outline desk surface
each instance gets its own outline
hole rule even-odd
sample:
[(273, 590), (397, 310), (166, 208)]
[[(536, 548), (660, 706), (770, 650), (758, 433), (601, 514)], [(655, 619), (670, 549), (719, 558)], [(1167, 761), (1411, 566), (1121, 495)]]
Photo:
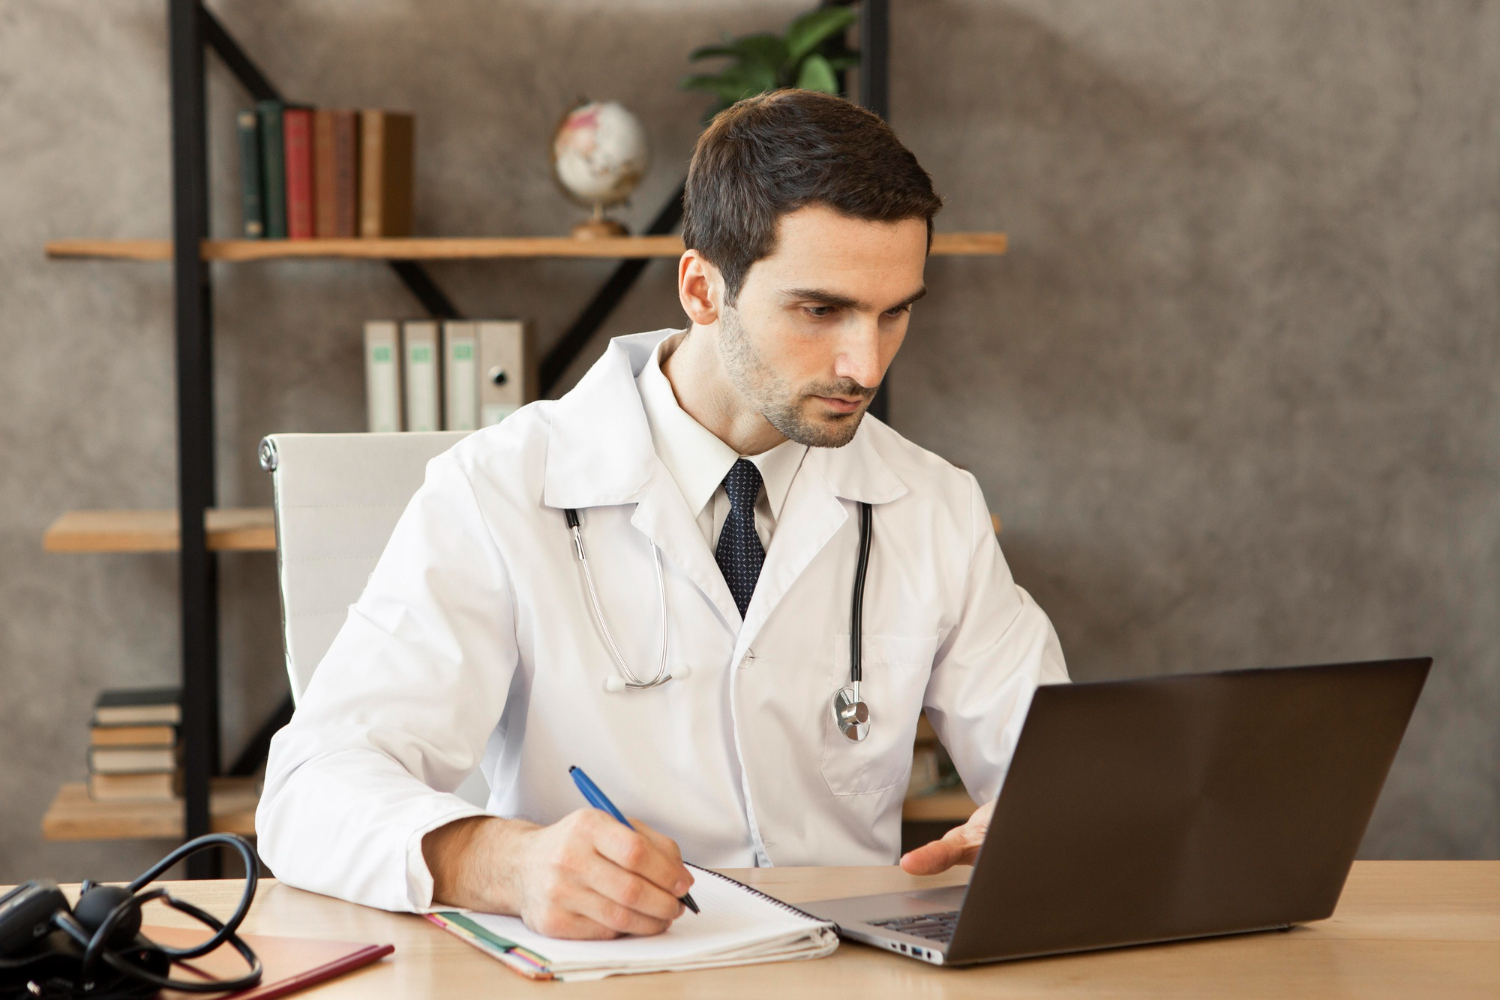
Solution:
[[(786, 1000), (909, 995), (928, 997), (1298, 997), (1500, 997), (1500, 862), (1358, 862), (1332, 919), (1293, 930), (956, 969), (936, 968), (847, 941), (828, 959), (721, 970), (619, 977), (597, 982), (565, 984), (527, 981), (461, 941), (416, 916), (391, 914), (300, 891), (272, 881), (263, 882), (244, 931), (396, 944), (394, 956), (317, 989), (318, 1000), (344, 998), (506, 996), (699, 998), (765, 996)], [(970, 868), (920, 880), (893, 868), (731, 870), (731, 875), (791, 902), (963, 882)], [(173, 893), (227, 917), (237, 897), (238, 882), (170, 883)], [(187, 924), (185, 919), (154, 904), (147, 908), (148, 924)]]

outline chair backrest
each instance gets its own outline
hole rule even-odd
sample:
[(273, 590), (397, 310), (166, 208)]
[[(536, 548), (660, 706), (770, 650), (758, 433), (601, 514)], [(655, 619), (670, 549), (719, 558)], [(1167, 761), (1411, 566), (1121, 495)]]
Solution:
[(260, 445), (261, 465), (273, 475), (278, 567), (286, 663), (293, 698), (298, 701), (347, 616), (348, 607), (359, 598), (402, 512), (424, 479), (426, 464), (470, 432), (316, 434), (279, 434), (266, 437)]

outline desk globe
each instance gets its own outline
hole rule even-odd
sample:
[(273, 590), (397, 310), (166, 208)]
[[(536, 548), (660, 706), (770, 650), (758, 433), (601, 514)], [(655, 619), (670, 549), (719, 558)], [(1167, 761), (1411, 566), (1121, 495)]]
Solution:
[(625, 202), (641, 180), (649, 164), (649, 150), (645, 130), (637, 118), (617, 102), (583, 102), (566, 114), (556, 130), (552, 144), (552, 162), (554, 175), (560, 186), (576, 203), (593, 209), (593, 218), (573, 227), (573, 236), (586, 238), (628, 235), (628, 230), (618, 222), (605, 217), (605, 208)]

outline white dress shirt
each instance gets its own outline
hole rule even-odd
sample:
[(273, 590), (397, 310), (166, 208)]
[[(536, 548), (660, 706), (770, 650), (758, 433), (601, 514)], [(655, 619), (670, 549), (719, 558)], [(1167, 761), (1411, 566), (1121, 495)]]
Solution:
[(665, 339), (655, 350), (643, 371), (636, 379), (655, 450), (683, 494), (711, 550), (715, 549), (731, 506), (723, 481), (736, 461), (743, 457), (755, 464), (764, 482), (755, 506), (755, 527), (764, 549), (768, 551), (775, 526), (790, 488), (807, 452), (807, 446), (788, 440), (758, 455), (742, 456), (682, 409), (660, 363), (682, 342), (682, 333)]

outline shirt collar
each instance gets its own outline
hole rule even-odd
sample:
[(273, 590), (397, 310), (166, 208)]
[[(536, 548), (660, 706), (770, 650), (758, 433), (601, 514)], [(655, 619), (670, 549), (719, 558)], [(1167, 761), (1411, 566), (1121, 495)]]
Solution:
[[(682, 341), (680, 333), (666, 338), (659, 344), (636, 380), (656, 453), (676, 482), (695, 518), (702, 512), (740, 455), (681, 408), (669, 381), (661, 369), (662, 352), (670, 353)], [(772, 517), (778, 518), (792, 482), (808, 450), (806, 446), (788, 440), (758, 455), (746, 456), (761, 473)]]

